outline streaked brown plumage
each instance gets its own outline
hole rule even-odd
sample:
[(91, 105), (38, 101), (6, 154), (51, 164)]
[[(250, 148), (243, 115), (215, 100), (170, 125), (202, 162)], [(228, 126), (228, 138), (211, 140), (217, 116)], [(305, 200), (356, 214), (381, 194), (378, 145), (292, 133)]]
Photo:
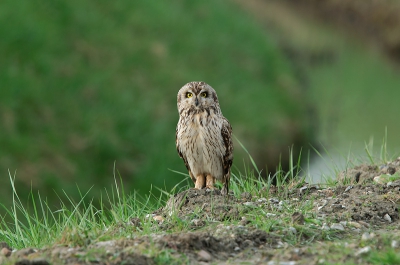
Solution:
[(189, 82), (179, 90), (177, 98), (178, 111), (180, 116), (176, 131), (176, 145), (179, 156), (183, 159), (188, 170), (191, 178), (195, 183), (195, 188), (200, 189), (207, 187), (214, 190), (214, 184), (216, 180), (223, 182), (222, 194), (226, 194), (229, 192), (230, 172), (233, 159), (233, 144), (231, 136), (232, 130), (230, 123), (222, 114), (219, 104), (216, 92), (213, 88), (204, 82)]

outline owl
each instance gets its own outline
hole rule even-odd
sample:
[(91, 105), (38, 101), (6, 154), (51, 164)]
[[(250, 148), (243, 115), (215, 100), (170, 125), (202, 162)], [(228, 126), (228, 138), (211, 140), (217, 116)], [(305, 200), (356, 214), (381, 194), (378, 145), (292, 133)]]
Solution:
[(176, 130), (176, 146), (179, 156), (183, 159), (190, 176), (194, 182), (196, 190), (205, 188), (214, 189), (215, 180), (222, 182), (223, 186), (221, 193), (225, 195), (229, 193), (230, 171), (233, 159), (233, 153), (232, 130), (230, 123), (222, 114), (216, 92), (213, 88), (204, 82), (190, 82), (183, 86), (179, 91), (177, 97), (177, 105), (179, 113), (179, 119)]

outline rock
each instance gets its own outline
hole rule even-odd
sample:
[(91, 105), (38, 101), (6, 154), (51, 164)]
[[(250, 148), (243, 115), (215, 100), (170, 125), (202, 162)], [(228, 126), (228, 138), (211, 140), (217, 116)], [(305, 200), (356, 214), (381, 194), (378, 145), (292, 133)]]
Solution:
[(198, 255), (198, 259), (199, 261), (203, 261), (208, 262), (212, 260), (212, 257), (210, 253), (205, 250), (201, 250), (196, 254)]
[(268, 261), (270, 262), (266, 263), (268, 265), (296, 265), (296, 261)]
[(355, 256), (358, 256), (366, 254), (370, 252), (371, 251), (371, 247), (370, 246), (366, 246), (366, 247), (359, 249), (355, 254)]
[(1, 249), (0, 254), (4, 256), (5, 257), (9, 257), (11, 255), (12, 251), (9, 249), (5, 247)]
[(153, 215), (153, 220), (157, 221), (159, 224), (163, 223), (164, 222), (164, 218), (162, 216), (158, 215), (154, 216)]
[(392, 222), (392, 219), (389, 214), (385, 214), (383, 218), (390, 223)]
[(325, 223), (324, 223), (321, 228), (322, 230), (326, 230), (326, 231), (330, 230), (330, 227)]
[(242, 249), (240, 247), (236, 247), (235, 246), (234, 251), (240, 251)]
[(199, 227), (204, 226), (205, 224), (205, 222), (203, 220), (199, 219), (195, 219), (191, 220), (191, 222), (194, 226)]
[(358, 229), (362, 227), (362, 225), (361, 224), (357, 222), (350, 221), (346, 223), (348, 224), (346, 225), (353, 227), (358, 228)]
[(346, 186), (345, 192), (347, 192), (354, 187), (352, 186), (348, 186), (347, 188)]
[(250, 207), (256, 207), (256, 205), (252, 202), (248, 201), (250, 202), (244, 202), (243, 205)]
[(277, 214), (271, 213), (266, 213), (266, 217), (275, 217), (276, 215)]
[(336, 230), (343, 231), (345, 230), (342, 224), (338, 223), (333, 223), (330, 228)]
[(288, 228), (291, 233), (295, 235), (296, 233), (297, 235), (297, 231), (296, 228), (292, 227), (290, 227)]
[(374, 233), (370, 233), (367, 232), (363, 233), (363, 234), (361, 238), (361, 241), (367, 241), (372, 239), (376, 236), (375, 235)]
[(391, 243), (391, 247), (394, 248), (398, 248), (399, 246), (399, 242), (396, 240), (392, 240)]
[(98, 242), (94, 244), (96, 248), (97, 247), (111, 247), (115, 246), (116, 241), (114, 240), (108, 240), (110, 241), (106, 241)]

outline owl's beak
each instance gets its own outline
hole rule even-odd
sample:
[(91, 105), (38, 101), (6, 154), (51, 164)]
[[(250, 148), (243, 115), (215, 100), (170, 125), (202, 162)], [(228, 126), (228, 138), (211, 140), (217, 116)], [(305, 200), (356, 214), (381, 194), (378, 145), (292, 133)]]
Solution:
[(199, 102), (197, 96), (195, 99), (195, 103), (196, 107), (198, 106)]

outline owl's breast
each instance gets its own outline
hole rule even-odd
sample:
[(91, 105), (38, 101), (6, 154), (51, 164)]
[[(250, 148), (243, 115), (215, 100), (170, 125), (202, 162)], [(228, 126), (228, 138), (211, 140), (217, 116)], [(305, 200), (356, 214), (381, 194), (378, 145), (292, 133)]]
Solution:
[(189, 165), (190, 169), (194, 175), (203, 174), (211, 174), (218, 179), (222, 179), (223, 173), (222, 160), (225, 152), (225, 148), (221, 134), (222, 123), (217, 119), (206, 113), (202, 114), (195, 114), (189, 119), (187, 119), (184, 126), (178, 126), (178, 137), (180, 150), (185, 157)]

